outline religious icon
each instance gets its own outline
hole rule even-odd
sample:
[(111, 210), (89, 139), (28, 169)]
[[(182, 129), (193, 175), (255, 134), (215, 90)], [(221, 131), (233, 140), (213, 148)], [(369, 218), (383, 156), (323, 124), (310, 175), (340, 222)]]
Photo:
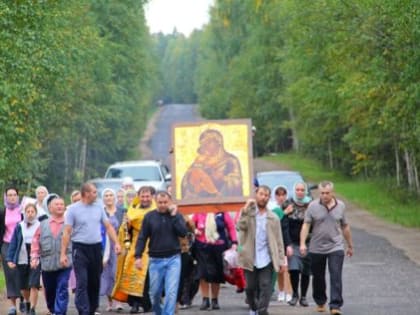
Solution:
[(178, 124), (173, 127), (173, 142), (174, 154), (173, 169), (174, 175), (172, 184), (175, 198), (180, 205), (200, 205), (217, 204), (220, 211), (220, 205), (227, 204), (240, 203), (250, 196), (251, 190), (252, 158), (252, 148), (251, 125), (249, 120), (226, 120), (222, 121), (205, 121), (193, 124)]

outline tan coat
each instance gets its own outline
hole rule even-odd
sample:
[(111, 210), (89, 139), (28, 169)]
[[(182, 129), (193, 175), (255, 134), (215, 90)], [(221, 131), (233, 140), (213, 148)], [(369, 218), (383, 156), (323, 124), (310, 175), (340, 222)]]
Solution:
[[(243, 208), (241, 212), (237, 227), (239, 231), (239, 243), (242, 248), (239, 252), (239, 265), (244, 269), (251, 271), (254, 269), (255, 251), (256, 223), (256, 216), (255, 209)], [(280, 267), (284, 264), (284, 248), (281, 228), (280, 221), (277, 216), (271, 210), (267, 210), (267, 232), (269, 251), (273, 267), (277, 273)]]

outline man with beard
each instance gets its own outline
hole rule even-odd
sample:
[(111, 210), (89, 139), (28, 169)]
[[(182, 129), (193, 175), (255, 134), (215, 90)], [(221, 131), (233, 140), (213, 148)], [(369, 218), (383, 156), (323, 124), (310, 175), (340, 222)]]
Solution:
[(273, 271), (280, 272), (285, 272), (286, 268), (284, 264), (284, 248), (280, 222), (276, 214), (267, 208), (267, 204), (269, 200), (271, 191), (269, 187), (262, 185), (257, 188), (255, 199), (249, 199), (241, 211), (240, 217), (237, 226), (239, 230), (239, 241), (242, 246), (242, 250), (239, 254), (239, 265), (245, 270), (246, 286), (245, 292), (250, 309), (250, 315), (267, 315), (270, 299), (272, 292), (272, 281)]
[(148, 254), (143, 254), (142, 261), (145, 268), (139, 270), (134, 266), (135, 260), (134, 255), (138, 236), (142, 229), (144, 219), (147, 213), (155, 209), (156, 205), (153, 199), (154, 188), (149, 186), (144, 186), (139, 189), (137, 196), (134, 199), (125, 216), (119, 230), (118, 236), (120, 244), (124, 247), (124, 255), (119, 256), (117, 262), (116, 279), (114, 288), (112, 294), (113, 299), (128, 303), (131, 307), (130, 314), (138, 313), (141, 307), (145, 313), (151, 310), (151, 302), (149, 296), (149, 286), (148, 271), (147, 267), (149, 262), (149, 258)]

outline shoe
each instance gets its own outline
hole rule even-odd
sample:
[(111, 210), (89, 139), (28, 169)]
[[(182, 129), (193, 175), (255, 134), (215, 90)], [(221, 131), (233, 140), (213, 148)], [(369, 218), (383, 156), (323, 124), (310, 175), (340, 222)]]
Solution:
[(22, 313), (26, 313), (26, 306), (25, 302), (24, 302), (22, 297), (21, 296), (21, 300), (19, 304), (19, 312)]
[(219, 304), (218, 303), (218, 299), (212, 299), (211, 306), (212, 309), (215, 310), (219, 310), (220, 308)]
[(277, 298), (277, 301), (280, 302), (285, 302), (286, 296), (284, 291), (279, 291)]
[(300, 305), (304, 307), (308, 307), (309, 305), (307, 301), (306, 296), (305, 298), (304, 296), (300, 298), (299, 303)]
[(291, 306), (296, 306), (297, 302), (298, 302), (298, 298), (297, 296), (293, 296), (292, 299), (287, 303)]
[(251, 310), (249, 311), (249, 315), (257, 315), (257, 311)]
[(108, 312), (111, 312), (112, 310), (112, 306), (110, 305), (108, 306), (107, 306), (105, 310)]
[(133, 305), (130, 310), (129, 312), (130, 314), (134, 314), (139, 313), (139, 306), (137, 305)]
[(100, 315), (102, 314), (98, 311), (96, 311), (95, 310), (94, 315)]
[(124, 309), (122, 305), (121, 304), (117, 304), (116, 307), (116, 311), (119, 312), (123, 311)]
[(9, 310), (7, 314), (8, 315), (17, 315), (17, 311), (15, 307), (11, 307), (10, 309), (9, 307)]
[(202, 303), (200, 307), (200, 310), (206, 310), (210, 309), (210, 302), (208, 297), (204, 297)]
[(286, 294), (285, 301), (287, 303), (292, 299), (292, 295), (290, 294)]
[(29, 315), (36, 315), (36, 312), (34, 308), (31, 308), (29, 312)]
[(326, 312), (326, 308), (325, 305), (317, 305), (316, 310), (318, 312)]
[(240, 293), (244, 292), (245, 289), (243, 288), (237, 288), (236, 293)]
[(340, 309), (331, 309), (330, 312), (331, 315), (341, 315), (342, 313)]
[(25, 309), (24, 314), (29, 314), (31, 307), (30, 302), (25, 302), (24, 305), (25, 305)]

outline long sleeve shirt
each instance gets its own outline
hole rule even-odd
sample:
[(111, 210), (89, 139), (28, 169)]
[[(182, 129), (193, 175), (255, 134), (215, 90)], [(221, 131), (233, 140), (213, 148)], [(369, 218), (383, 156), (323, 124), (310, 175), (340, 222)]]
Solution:
[[(30, 257), (33, 258), (39, 258), (40, 256), (40, 247), (39, 242), (40, 244), (41, 229), (39, 226), (32, 239), (31, 248), (31, 252)], [(51, 230), (52, 236), (57, 237), (61, 229), (64, 224), (64, 217), (57, 218), (51, 217), (50, 218), (49, 225)]]
[(147, 240), (149, 240), (149, 256), (157, 258), (166, 258), (177, 254), (181, 252), (179, 237), (185, 237), (187, 234), (186, 224), (182, 215), (178, 214), (171, 216), (169, 212), (162, 213), (155, 210), (146, 214), (143, 223), (136, 245), (135, 255), (136, 259), (141, 257), (145, 248)]

